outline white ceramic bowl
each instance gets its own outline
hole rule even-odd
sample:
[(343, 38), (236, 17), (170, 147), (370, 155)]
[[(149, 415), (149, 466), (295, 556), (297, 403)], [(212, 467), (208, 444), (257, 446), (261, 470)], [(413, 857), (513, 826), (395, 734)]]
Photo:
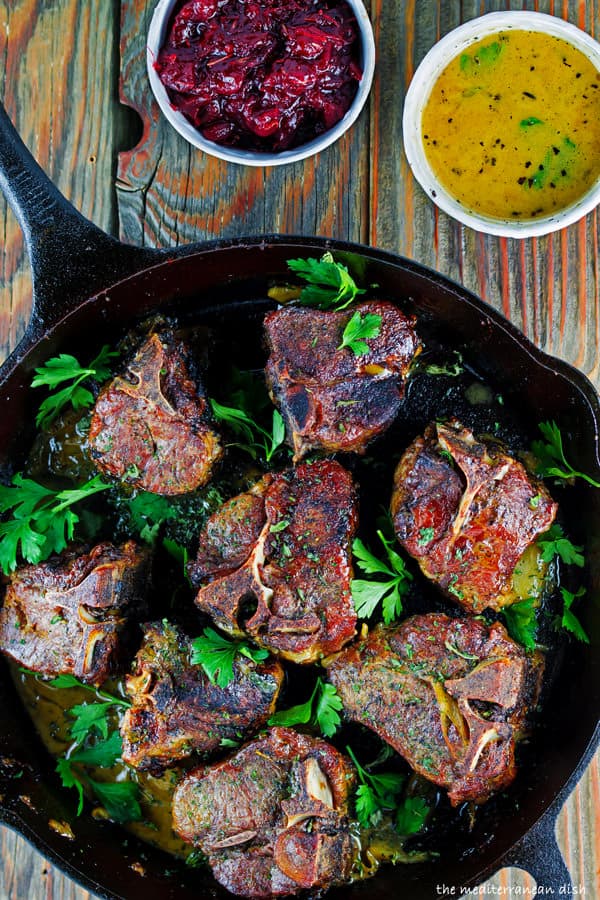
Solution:
[(359, 28), (361, 45), (359, 59), (363, 74), (352, 104), (343, 117), (335, 126), (311, 141), (290, 150), (268, 153), (250, 151), (224, 146), (208, 140), (179, 112), (171, 104), (167, 91), (154, 68), (154, 63), (165, 40), (172, 12), (178, 0), (159, 0), (152, 17), (147, 40), (147, 67), (151, 88), (164, 115), (175, 129), (191, 144), (211, 155), (235, 163), (253, 166), (275, 166), (294, 162), (316, 154), (335, 142), (355, 121), (363, 108), (372, 84), (375, 62), (375, 46), (372, 27), (362, 0), (345, 0), (354, 12)]
[(594, 209), (600, 202), (600, 177), (590, 190), (573, 204), (548, 216), (519, 221), (489, 217), (466, 208), (447, 192), (434, 173), (427, 159), (422, 137), (422, 115), (435, 82), (450, 61), (472, 44), (500, 31), (519, 30), (543, 32), (561, 38), (576, 47), (600, 70), (600, 44), (580, 29), (556, 17), (530, 11), (509, 11), (488, 14), (465, 23), (448, 34), (433, 47), (423, 60), (415, 73), (406, 96), (403, 117), (403, 132), (405, 152), (414, 175), (428, 195), (441, 209), (462, 223), (480, 232), (509, 237), (523, 238), (547, 234), (570, 225)]

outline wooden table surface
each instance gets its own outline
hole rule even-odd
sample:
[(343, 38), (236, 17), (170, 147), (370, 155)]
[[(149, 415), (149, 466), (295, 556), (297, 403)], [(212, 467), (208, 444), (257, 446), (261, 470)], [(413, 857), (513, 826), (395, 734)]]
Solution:
[[(372, 0), (371, 11), (377, 46), (377, 71), (369, 105), (351, 131), (320, 156), (288, 167), (247, 169), (213, 160), (192, 149), (159, 118), (147, 84), (143, 43), (155, 0), (0, 0), (0, 89), (7, 111), (36, 158), (72, 203), (97, 225), (131, 243), (165, 246), (213, 237), (268, 232), (324, 235), (364, 242), (412, 257), (464, 283), (517, 324), (537, 344), (581, 369), (600, 386), (600, 280), (598, 212), (553, 236), (519, 242), (480, 235), (450, 220), (429, 202), (412, 177), (401, 148), (401, 118), (404, 93), (416, 67), (434, 41), (463, 21), (497, 9), (533, 9), (561, 16), (596, 36), (600, 35), (600, 1), (490, 2), (486, 0)], [(579, 894), (600, 899), (599, 781), (597, 756), (558, 818), (558, 839)], [(0, 900), (37, 900), (88, 896), (12, 832), (0, 827)], [(0, 197), (0, 357), (15, 347), (27, 320), (31, 296), (28, 262), (17, 223)], [(521, 896), (534, 880), (517, 870), (505, 870), (488, 883), (487, 890), (505, 888), (504, 896)]]

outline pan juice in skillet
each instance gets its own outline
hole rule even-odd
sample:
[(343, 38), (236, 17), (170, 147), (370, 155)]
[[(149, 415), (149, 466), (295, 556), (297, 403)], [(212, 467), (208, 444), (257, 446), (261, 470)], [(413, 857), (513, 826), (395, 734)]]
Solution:
[[(71, 826), (76, 832), (76, 811), (121, 823), (145, 840), (192, 865), (210, 865), (217, 880), (234, 893), (251, 896), (285, 895), (372, 876), (382, 862), (415, 863), (471, 853), (469, 833), (475, 816), (491, 838), (497, 818), (510, 816), (535, 758), (535, 713), (555, 674), (566, 630), (581, 628), (570, 608), (577, 594), (580, 551), (553, 522), (557, 507), (544, 484), (532, 474), (531, 425), (435, 333), (379, 301), (361, 301), (345, 311), (327, 312), (265, 303), (228, 315), (221, 310), (142, 325), (124, 338), (104, 377), (89, 383), (91, 401), (78, 410), (66, 407), (36, 434), (25, 475), (59, 491), (90, 482), (102, 472), (101, 488), (78, 506), (77, 539), (63, 555), (10, 574), (0, 621), (0, 647), (10, 658), (15, 684), (73, 802)], [(196, 488), (174, 493), (172, 459), (160, 449), (159, 433), (178, 452), (173, 424), (178, 415), (211, 458), (208, 479), (199, 469)], [(104, 416), (100, 442), (88, 438), (99, 408)], [(145, 459), (145, 434), (154, 434), (154, 453)], [(153, 493), (142, 487), (150, 465)], [(105, 472), (124, 461), (119, 478)], [(265, 388), (264, 365), (277, 413)]]

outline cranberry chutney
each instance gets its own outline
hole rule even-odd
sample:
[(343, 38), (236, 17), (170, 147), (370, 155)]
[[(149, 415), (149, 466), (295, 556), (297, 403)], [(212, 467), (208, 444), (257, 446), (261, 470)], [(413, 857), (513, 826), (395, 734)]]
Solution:
[(362, 74), (359, 62), (359, 28), (353, 12), (347, 2), (307, 0), (193, 0), (177, 7), (154, 67), (168, 94), (171, 104), (208, 140), (224, 146), (267, 153), (276, 152), (298, 147), (329, 130), (343, 118), (355, 97)]

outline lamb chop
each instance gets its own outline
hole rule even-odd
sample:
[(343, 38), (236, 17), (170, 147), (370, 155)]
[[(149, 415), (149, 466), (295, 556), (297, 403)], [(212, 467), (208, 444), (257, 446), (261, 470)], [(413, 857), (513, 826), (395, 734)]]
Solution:
[(357, 524), (356, 494), (350, 474), (336, 462), (324, 460), (266, 476), (248, 492), (235, 498), (215, 512), (201, 532), (198, 558), (188, 567), (192, 582), (201, 586), (196, 598), (198, 607), (213, 618), (220, 628), (236, 636), (247, 634), (257, 643), (284, 658), (299, 663), (309, 663), (344, 646), (354, 636), (356, 619), (350, 588), (352, 575), (351, 545)]
[(372, 729), (400, 753), (419, 774), (447, 789), (453, 806), (468, 801), (483, 802), (493, 793), (509, 785), (516, 774), (514, 753), (516, 742), (523, 732), (527, 712), (536, 705), (543, 668), (542, 655), (528, 656), (498, 622), (489, 627), (474, 619), (453, 619), (441, 614), (416, 615), (395, 627), (377, 626), (368, 638), (342, 651), (328, 664), (328, 676), (342, 698), (346, 716)]
[(139, 769), (160, 773), (164, 767), (195, 752), (210, 754), (222, 747), (222, 741), (239, 741), (248, 737), (265, 724), (274, 711), (284, 672), (281, 665), (272, 658), (258, 664), (239, 654), (233, 664), (234, 678), (225, 688), (212, 684), (201, 667), (190, 663), (191, 639), (176, 626), (164, 621), (145, 625), (143, 642), (134, 662), (133, 674), (127, 677), (126, 690), (133, 703), (120, 724), (123, 741), (123, 760)]
[(89, 553), (82, 553), (81, 549), (71, 549), (40, 564), (23, 566), (10, 576), (0, 617), (0, 650), (26, 668), (47, 675), (71, 674), (85, 682), (98, 685), (119, 668), (121, 636), (129, 620), (144, 613), (150, 562), (149, 551), (129, 541), (119, 547), (107, 542), (96, 545)]
[(102, 390), (95, 404), (88, 440), (91, 457), (100, 472), (125, 481), (134, 487), (158, 494), (173, 495), (186, 493), (206, 484), (210, 479), (213, 467), (222, 454), (218, 435), (210, 426), (207, 402), (199, 381), (192, 378), (189, 366), (189, 352), (187, 346), (170, 335), (154, 333), (144, 342), (130, 362), (124, 375), (117, 377)]
[(552, 525), (558, 508), (543, 484), (529, 475), (521, 464), (494, 445), (477, 440), (470, 431), (455, 420), (446, 424), (433, 424), (407, 448), (396, 469), (391, 508), (396, 533), (401, 544), (418, 562), (423, 573), (470, 612), (479, 612), (488, 607), (496, 610), (519, 599), (513, 584), (513, 578), (528, 547)]
[(286, 728), (273, 728), (264, 736), (248, 744), (224, 762), (192, 771), (176, 788), (173, 803), (173, 829), (186, 841), (201, 849), (207, 856), (216, 880), (235, 895), (260, 898), (295, 894), (304, 889), (325, 889), (348, 879), (358, 848), (349, 830), (348, 806), (355, 779), (352, 763), (323, 740), (306, 736)]
[[(294, 450), (294, 461), (299, 460), (312, 450), (354, 452), (363, 453), (370, 440), (386, 430), (397, 414), (404, 392), (404, 383), (412, 361), (422, 348), (414, 330), (414, 319), (406, 317), (392, 302), (367, 301), (346, 310), (333, 312), (291, 307), (279, 309), (265, 316), (265, 327), (270, 354), (266, 368), (266, 376), (272, 398), (285, 419), (288, 440)], [(379, 317), (379, 334), (366, 342), (358, 355), (349, 347), (341, 347), (345, 327), (356, 312), (363, 320), (368, 315)]]

